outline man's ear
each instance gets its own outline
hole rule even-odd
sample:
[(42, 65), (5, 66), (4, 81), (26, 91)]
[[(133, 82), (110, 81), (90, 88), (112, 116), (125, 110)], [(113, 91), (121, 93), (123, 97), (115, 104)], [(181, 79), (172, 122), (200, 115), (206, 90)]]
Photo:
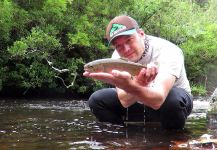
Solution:
[(143, 29), (139, 28), (138, 30), (137, 28), (137, 33), (138, 33), (142, 36), (146, 35), (145, 34)]

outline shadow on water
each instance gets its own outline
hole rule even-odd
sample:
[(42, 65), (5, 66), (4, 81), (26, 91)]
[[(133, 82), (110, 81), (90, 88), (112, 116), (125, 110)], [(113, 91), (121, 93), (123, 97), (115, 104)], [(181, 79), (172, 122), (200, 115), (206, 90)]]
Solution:
[(50, 101), (46, 100), (28, 101), (23, 100), (15, 101), (10, 101), (2, 100), (0, 103), (0, 149), (53, 149), (129, 149), (163, 150), (170, 149), (176, 145), (200, 137), (203, 134), (210, 134), (214, 135), (217, 128), (217, 120), (215, 116), (210, 116), (209, 120), (203, 117), (194, 118), (190, 118), (186, 124), (186, 128), (181, 131), (170, 131), (164, 130), (157, 124), (135, 125), (129, 125), (127, 128), (119, 125), (114, 125), (107, 123), (99, 123), (97, 122), (87, 106), (85, 101), (80, 101), (72, 100), (68, 101), (64, 100), (56, 100)]

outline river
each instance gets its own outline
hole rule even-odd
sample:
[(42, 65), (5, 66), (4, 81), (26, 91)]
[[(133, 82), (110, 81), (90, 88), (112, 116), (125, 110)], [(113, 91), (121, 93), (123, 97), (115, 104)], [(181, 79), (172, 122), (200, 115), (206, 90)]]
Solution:
[(184, 130), (174, 131), (163, 130), (158, 124), (132, 125), (125, 127), (117, 125), (113, 125), (108, 123), (99, 123), (91, 113), (84, 100), (42, 99), (44, 100), (0, 100), (0, 150), (17, 149), (22, 150), (27, 149), (36, 150), (59, 149), (63, 150), (65, 149), (69, 150), (82, 149), (133, 149), (162, 150), (179, 148), (185, 145), (189, 141), (197, 139), (204, 134), (213, 135), (214, 139), (216, 137), (217, 119), (214, 115), (208, 115), (206, 111), (207, 103), (199, 102), (200, 103), (195, 103), (197, 108), (188, 119)]

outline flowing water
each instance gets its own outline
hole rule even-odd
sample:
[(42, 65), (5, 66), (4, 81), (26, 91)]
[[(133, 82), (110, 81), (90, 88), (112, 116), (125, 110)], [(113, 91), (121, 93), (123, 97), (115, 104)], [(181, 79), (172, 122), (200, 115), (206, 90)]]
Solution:
[(0, 150), (16, 149), (21, 150), (44, 150), (53, 149), (51, 150), (59, 149), (63, 150), (68, 149), (70, 150), (81, 149), (139, 149), (156, 150), (179, 149), (175, 146), (197, 138), (204, 134), (216, 135), (217, 123), (217, 119), (214, 114), (207, 116), (205, 105), (203, 105), (208, 103), (203, 103), (200, 108), (195, 111), (187, 121), (185, 129), (181, 131), (170, 131), (164, 130), (157, 124), (135, 125), (131, 125), (127, 127), (105, 123), (98, 123), (90, 111), (86, 104), (86, 101), (80, 100), (19, 100), (15, 101), (9, 100), (0, 100)]

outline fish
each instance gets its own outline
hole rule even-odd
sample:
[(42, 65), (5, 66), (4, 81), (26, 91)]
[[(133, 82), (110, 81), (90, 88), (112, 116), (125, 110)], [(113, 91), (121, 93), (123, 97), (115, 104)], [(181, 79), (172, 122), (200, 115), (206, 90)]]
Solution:
[(122, 58), (114, 59), (116, 58), (103, 58), (105, 59), (100, 59), (92, 61), (84, 65), (84, 70), (91, 73), (96, 72), (104, 72), (109, 73), (113, 70), (125, 71), (130, 73), (133, 77), (134, 76), (138, 75), (141, 69), (146, 67), (148, 66), (144, 65), (130, 61), (126, 59)]

